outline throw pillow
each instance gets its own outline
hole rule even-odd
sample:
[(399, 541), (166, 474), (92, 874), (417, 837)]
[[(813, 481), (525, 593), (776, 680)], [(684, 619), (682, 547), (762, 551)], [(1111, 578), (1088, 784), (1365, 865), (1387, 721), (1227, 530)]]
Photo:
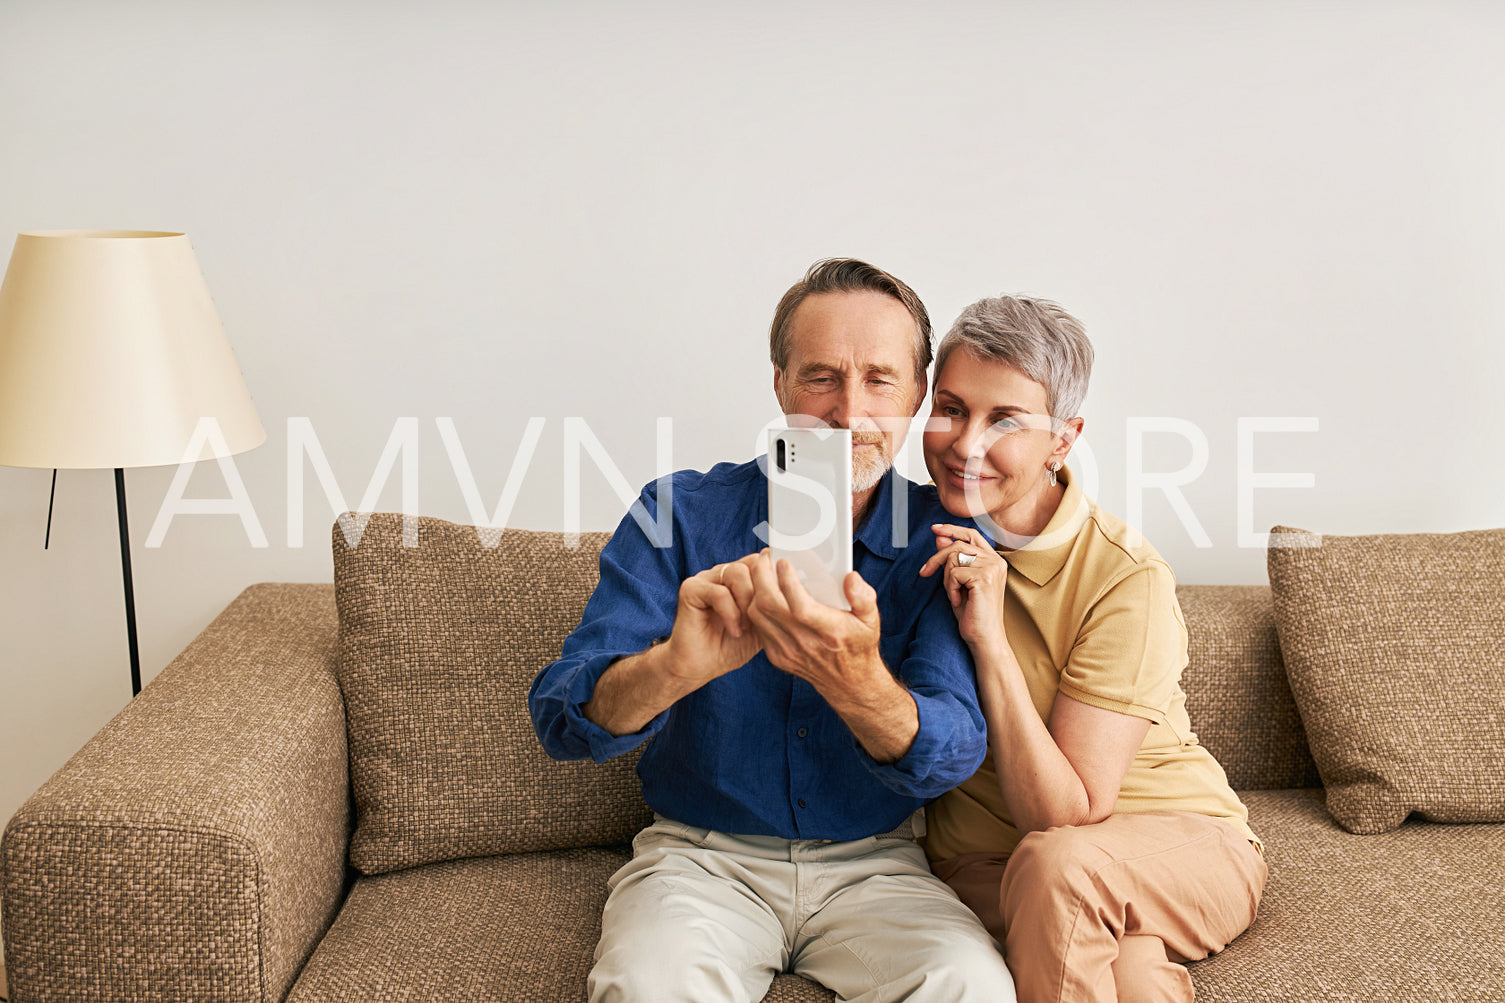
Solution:
[(1268, 568), (1283, 659), (1334, 819), (1352, 833), (1377, 833), (1396, 828), (1412, 812), (1439, 822), (1505, 821), (1505, 529), (1459, 533), (1340, 537), (1276, 526), (1268, 554)]
[(341, 524), (358, 527), (361, 516), (343, 515), (332, 531), (340, 648), (337, 676), (345, 699), (356, 826), (350, 846), (350, 862), (368, 875), (460, 857), (626, 842), (651, 820), (634, 771), (635, 754), (604, 764), (554, 762), (541, 750), (525, 702), (536, 673), (556, 658), (598, 579), (597, 559), (608, 534), (581, 534), (579, 546), (567, 546), (563, 534), (507, 529), (493, 548), (483, 547), (476, 529), (428, 517), (418, 518), (418, 546), (404, 547), (400, 514), (369, 515), (355, 547), (348, 546)]

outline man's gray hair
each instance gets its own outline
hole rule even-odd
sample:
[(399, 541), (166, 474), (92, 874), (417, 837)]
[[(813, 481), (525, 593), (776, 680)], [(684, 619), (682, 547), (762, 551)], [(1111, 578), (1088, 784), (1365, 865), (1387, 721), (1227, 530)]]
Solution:
[(889, 273), (861, 260), (849, 258), (830, 258), (815, 262), (803, 277), (786, 292), (777, 306), (770, 330), (770, 359), (778, 370), (787, 369), (792, 340), (791, 327), (795, 310), (808, 296), (833, 292), (873, 291), (889, 296), (905, 307), (913, 319), (916, 327), (913, 345), (915, 383), (922, 383), (932, 358), (931, 322), (923, 302), (909, 286)]
[(1062, 422), (1078, 416), (1087, 391), (1094, 356), (1093, 349), (1081, 323), (1058, 304), (1046, 299), (1021, 296), (1002, 296), (982, 299), (965, 308), (939, 344), (936, 355), (937, 378), (951, 353), (962, 348), (982, 358), (1006, 363), (1044, 387), (1054, 430), (1059, 431)]

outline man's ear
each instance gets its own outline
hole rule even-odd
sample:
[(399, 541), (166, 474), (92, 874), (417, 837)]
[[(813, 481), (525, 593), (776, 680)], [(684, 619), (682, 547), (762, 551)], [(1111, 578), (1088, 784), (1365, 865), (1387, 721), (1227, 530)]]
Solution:
[(783, 409), (782, 391), (783, 373), (781, 368), (775, 366), (773, 377), (773, 387), (776, 399), (779, 403), (781, 410)]

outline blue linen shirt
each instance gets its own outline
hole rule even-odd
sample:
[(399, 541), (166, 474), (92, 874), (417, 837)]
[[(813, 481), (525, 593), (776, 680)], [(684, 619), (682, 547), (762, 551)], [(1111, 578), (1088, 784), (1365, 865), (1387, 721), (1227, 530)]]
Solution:
[[(940, 507), (932, 488), (918, 486), (892, 472), (881, 480), (868, 516), (854, 536), (853, 566), (875, 590), (882, 627), (879, 653), (916, 701), (920, 726), (909, 750), (896, 763), (882, 764), (868, 756), (845, 723), (810, 684), (772, 666), (764, 653), (682, 698), (638, 732), (618, 737), (588, 720), (582, 710), (607, 667), (672, 632), (681, 581), (716, 564), (735, 561), (766, 546), (755, 530), (767, 519), (767, 483), (760, 460), (718, 465), (707, 472), (681, 471), (671, 476), (669, 546), (655, 547), (631, 511), (600, 554), (601, 577), (578, 626), (563, 644), (561, 657), (537, 675), (529, 694), (530, 715), (544, 748), (554, 759), (612, 759), (651, 739), (637, 766), (646, 801), (656, 812), (687, 824), (732, 833), (806, 839), (851, 840), (891, 830), (918, 808), (973, 775), (987, 751), (970, 653), (959, 636), (940, 574), (921, 579), (917, 570), (935, 551), (931, 523), (957, 521)], [(658, 513), (657, 481), (644, 489), (639, 501), (650, 526)]]

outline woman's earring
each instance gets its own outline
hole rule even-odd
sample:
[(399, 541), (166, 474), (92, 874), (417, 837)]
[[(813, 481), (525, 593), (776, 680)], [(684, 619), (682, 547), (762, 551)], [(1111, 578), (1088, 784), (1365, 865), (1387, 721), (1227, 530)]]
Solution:
[(1056, 486), (1057, 482), (1057, 472), (1060, 467), (1059, 461), (1049, 464), (1048, 471), (1048, 482), (1050, 486)]

